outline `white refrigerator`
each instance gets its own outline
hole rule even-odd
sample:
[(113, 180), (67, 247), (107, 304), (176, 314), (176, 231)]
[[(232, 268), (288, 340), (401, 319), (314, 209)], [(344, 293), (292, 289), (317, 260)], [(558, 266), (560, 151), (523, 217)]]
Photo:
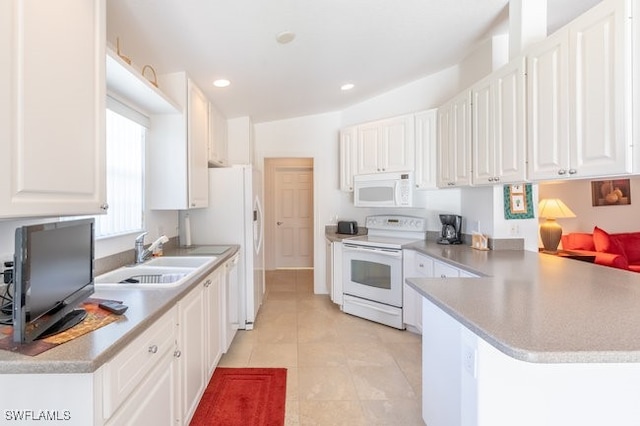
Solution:
[(265, 291), (263, 236), (262, 177), (260, 172), (247, 165), (239, 165), (223, 168), (209, 168), (209, 207), (181, 211), (181, 224), (184, 224), (185, 215), (189, 216), (191, 245), (224, 245), (233, 244), (240, 245), (240, 255), (238, 265), (239, 295), (239, 329), (253, 330), (253, 325)]

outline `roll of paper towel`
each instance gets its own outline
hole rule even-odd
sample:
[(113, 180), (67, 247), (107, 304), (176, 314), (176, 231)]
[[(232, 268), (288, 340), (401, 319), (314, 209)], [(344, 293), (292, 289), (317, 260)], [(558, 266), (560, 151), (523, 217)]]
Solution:
[(192, 245), (191, 236), (191, 232), (190, 219), (189, 215), (186, 215), (184, 221), (184, 245), (188, 247)]

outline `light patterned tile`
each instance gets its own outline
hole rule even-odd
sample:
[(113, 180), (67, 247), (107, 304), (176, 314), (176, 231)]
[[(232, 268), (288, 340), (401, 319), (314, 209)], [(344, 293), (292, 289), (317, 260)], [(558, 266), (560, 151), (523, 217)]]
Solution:
[(299, 383), (299, 400), (357, 400), (358, 398), (349, 370), (345, 367), (298, 367)]
[(382, 367), (351, 367), (350, 369), (353, 375), (353, 379), (358, 395), (361, 400), (388, 400), (411, 399), (416, 399), (418, 395), (414, 391), (402, 372), (397, 366), (386, 366)]
[(300, 401), (299, 416), (300, 414), (300, 424), (306, 426), (363, 426), (367, 425), (363, 411), (359, 401), (308, 401)]
[(249, 362), (249, 366), (254, 367), (297, 367), (297, 344), (293, 343), (256, 343), (253, 348)]

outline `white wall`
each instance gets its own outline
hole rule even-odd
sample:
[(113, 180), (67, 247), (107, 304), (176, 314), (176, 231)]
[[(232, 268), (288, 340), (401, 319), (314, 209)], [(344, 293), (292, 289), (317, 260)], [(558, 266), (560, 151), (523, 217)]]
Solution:
[[(336, 190), (338, 186), (338, 147), (337, 142), (340, 125), (340, 116), (337, 112), (318, 115), (303, 117), (273, 122), (262, 123), (254, 125), (256, 163), (264, 171), (264, 158), (292, 157), (297, 158), (313, 158), (314, 170), (314, 265), (324, 265), (325, 252), (324, 247), (324, 226), (336, 212), (334, 207), (341, 204), (339, 194)], [(326, 293), (325, 278), (325, 267), (315, 267), (314, 272), (315, 293)]]

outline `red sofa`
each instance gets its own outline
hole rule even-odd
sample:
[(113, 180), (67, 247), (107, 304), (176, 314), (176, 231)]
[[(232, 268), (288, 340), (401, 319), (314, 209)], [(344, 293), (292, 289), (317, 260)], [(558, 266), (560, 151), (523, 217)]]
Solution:
[(610, 234), (600, 228), (595, 227), (592, 234), (584, 233), (571, 233), (561, 236), (562, 249), (575, 252), (594, 255), (596, 264), (628, 270), (636, 272), (640, 272), (640, 232)]

